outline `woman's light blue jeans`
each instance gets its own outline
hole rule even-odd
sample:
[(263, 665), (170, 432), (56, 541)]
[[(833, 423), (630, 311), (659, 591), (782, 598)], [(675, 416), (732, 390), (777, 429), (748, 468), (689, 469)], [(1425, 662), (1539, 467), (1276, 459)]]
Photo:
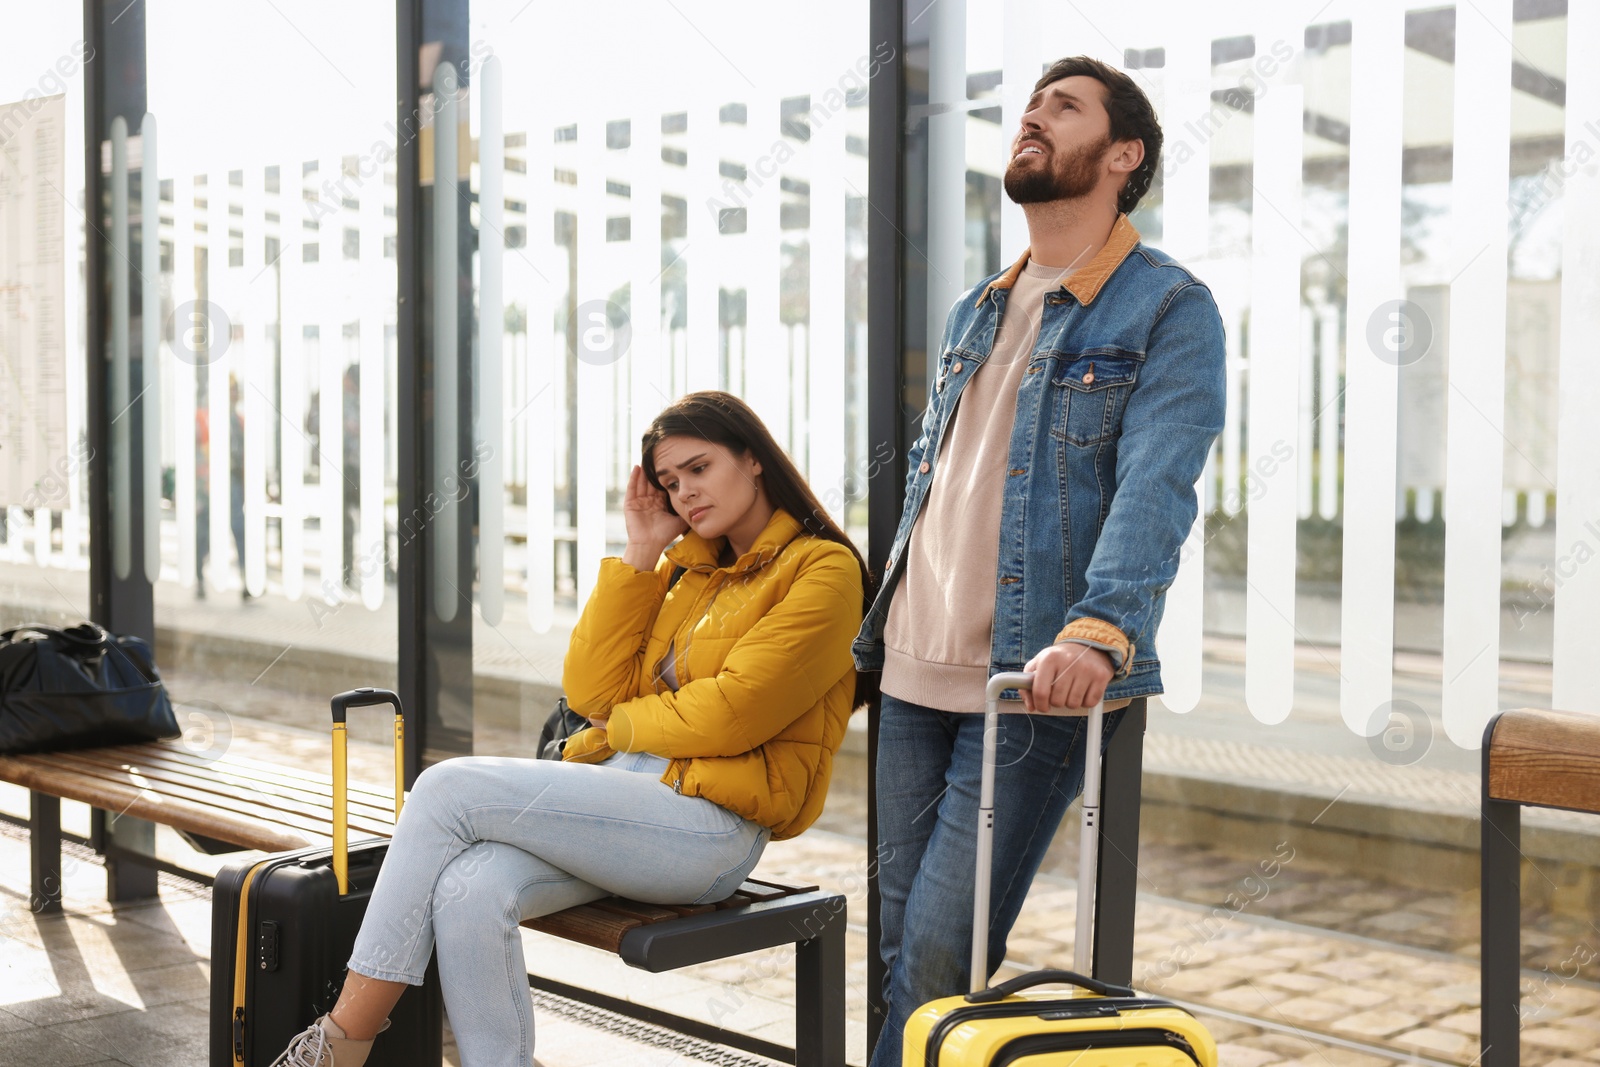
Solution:
[(680, 795), (659, 780), (669, 761), (649, 754), (616, 754), (597, 766), (548, 760), (463, 757), (442, 762), (421, 773), (403, 811), (353, 950), (348, 968), (371, 978), (421, 985), (431, 953), (437, 950), (443, 996), (464, 1067), (530, 1067), (533, 1051), (533, 1020), (519, 922), (613, 894), (653, 903), (711, 903), (731, 895), (755, 867), (771, 831), (703, 798)]

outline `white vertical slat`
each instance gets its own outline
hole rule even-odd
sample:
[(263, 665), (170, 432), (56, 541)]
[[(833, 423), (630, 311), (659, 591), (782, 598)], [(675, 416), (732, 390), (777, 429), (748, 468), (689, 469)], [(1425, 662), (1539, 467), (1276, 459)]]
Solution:
[[(1600, 364), (1594, 359), (1594, 339), (1600, 335), (1600, 227), (1600, 160), (1595, 160), (1600, 111), (1600, 68), (1594, 61), (1595, 46), (1600, 43), (1600, 4), (1569, 4), (1567, 29), (1566, 150), (1561, 208), (1564, 213), (1560, 306), (1559, 403), (1557, 420), (1556, 507), (1555, 540), (1558, 556), (1571, 554), (1553, 608), (1552, 707), (1573, 711), (1600, 711), (1600, 673), (1593, 668), (1595, 634), (1600, 634), (1600, 567), (1587, 560), (1600, 551), (1600, 421), (1593, 412), (1594, 399), (1600, 396)], [(1584, 564), (1574, 567), (1581, 544)]]
[(1547, 519), (1547, 510), (1548, 494), (1541, 490), (1530, 490), (1527, 496), (1527, 522), (1530, 527), (1536, 529), (1543, 527)]
[(194, 186), (191, 174), (174, 176), (174, 258), (172, 301), (174, 306), (173, 345), (176, 356), (170, 365), (174, 382), (172, 419), (175, 439), (174, 486), (178, 581), (186, 586), (196, 576), (197, 489), (196, 482), (196, 406), (198, 331), (205, 323), (195, 321), (192, 312), (179, 310), (196, 299)]
[[(61, 212), (61, 270), (67, 273), (61, 296), (66, 306), (66, 320), (67, 454), (67, 504), (61, 515), (61, 545), (62, 565), (70, 569), (85, 569), (88, 563), (83, 556), (83, 539), (88, 533), (88, 518), (82, 511), (87, 442), (83, 436), (83, 418), (88, 403), (82, 330), (83, 291), (78, 284), (78, 264), (82, 263), (85, 228), (80, 210)], [(66, 144), (83, 144), (83, 78), (68, 78)], [(83, 151), (66, 153), (66, 189), (83, 189)]]
[[(1397, 459), (1398, 354), (1382, 345), (1393, 327), (1387, 308), (1404, 295), (1400, 272), (1402, 160), (1402, 100), (1404, 68), (1404, 11), (1385, 0), (1369, 0), (1354, 11), (1351, 64), (1364, 75), (1352, 80), (1347, 318), (1346, 419), (1361, 432), (1347, 435), (1344, 443), (1343, 546), (1341, 629), (1341, 716), (1349, 729), (1364, 736), (1388, 724), (1371, 720), (1392, 698), (1395, 514)], [(1323, 418), (1334, 423), (1338, 413), (1325, 399)]]
[(685, 326), (672, 329), (671, 345), (672, 363), (672, 388), (668, 393), (674, 397), (687, 391), (689, 351), (689, 331)]
[(1517, 521), (1519, 510), (1519, 492), (1513, 488), (1503, 488), (1501, 494), (1501, 518), (1502, 526), (1506, 528), (1513, 527)]
[(1322, 519), (1331, 520), (1337, 516), (1338, 500), (1338, 449), (1341, 402), (1339, 387), (1341, 362), (1339, 314), (1337, 308), (1323, 308), (1318, 319), (1320, 394), (1318, 418), (1318, 485), (1317, 512)]
[(553, 135), (546, 94), (537, 93), (527, 102), (528, 218), (525, 262), (529, 267), (525, 296), (527, 309), (527, 388), (520, 421), (526, 428), (527, 466), (527, 603), (530, 624), (537, 633), (547, 633), (554, 621), (554, 528), (556, 361), (564, 358), (564, 345), (557, 347), (553, 333), (555, 258), (553, 239)]
[(7, 540), (4, 549), (4, 558), (12, 562), (23, 564), (28, 563), (23, 535), (26, 521), (25, 511), (21, 506), (9, 505), (5, 509), (4, 521), (6, 526)]
[[(1010, 160), (1010, 145), (1020, 129), (1022, 116), (1045, 61), (1044, 51), (1046, 37), (1038, 32), (1041, 19), (1041, 0), (1003, 0), (1002, 10), (1003, 44), (1001, 143), (1005, 146), (1004, 156), (998, 162), (1002, 175)], [(1029, 238), (1026, 220), (1022, 208), (1002, 192), (1000, 200), (1001, 239), (1000, 258), (1001, 265), (1008, 265), (1016, 260), (1027, 246)]]
[[(811, 394), (807, 384), (811, 381), (809, 328), (803, 321), (785, 327), (790, 358), (788, 413), (789, 442), (786, 447), (808, 481), (812, 481), (811, 452), (808, 443), (810, 435), (810, 404)], [(841, 397), (838, 404), (841, 409), (843, 405)]]
[(606, 162), (605, 117), (592, 105), (578, 122), (577, 272), (576, 303), (579, 308), (576, 421), (577, 482), (574, 488), (577, 547), (577, 598), (580, 609), (586, 603), (606, 551), (606, 465), (608, 457), (607, 436), (613, 415), (606, 401), (610, 388), (610, 368), (585, 361), (584, 332), (604, 328), (601, 320), (595, 319), (608, 293), (604, 263), (606, 248)]
[(661, 323), (662, 284), (661, 201), (662, 196), (661, 119), (660, 107), (644, 107), (631, 116), (631, 135), (627, 158), (631, 191), (629, 256), (630, 270), (631, 344), (626, 357), (630, 387), (627, 418), (623, 421), (626, 431), (626, 448), (620, 457), (625, 474), (638, 460), (640, 438), (657, 412), (673, 397), (670, 393), (670, 354), (663, 346)]
[(721, 156), (721, 136), (719, 111), (714, 94), (706, 93), (696, 99), (689, 111), (686, 141), (688, 194), (686, 254), (687, 262), (687, 353), (683, 393), (719, 387), (719, 294), (721, 270), (722, 241), (719, 230), (719, 205), (729, 203), (719, 172)]
[(1315, 369), (1316, 325), (1315, 315), (1310, 308), (1302, 306), (1300, 310), (1299, 383), (1297, 470), (1298, 483), (1297, 504), (1297, 517), (1302, 520), (1311, 518), (1314, 507), (1314, 440), (1315, 422), (1314, 391), (1317, 381)]
[(260, 275), (264, 267), (264, 221), (263, 168), (258, 164), (243, 169), (242, 207), (243, 255), (239, 275), (241, 283), (241, 311), (244, 334), (238, 367), (244, 407), (244, 472), (243, 488), (246, 588), (256, 597), (266, 592), (266, 541), (265, 488), (267, 424), (275, 415), (270, 401), (269, 350), (266, 344), (266, 323), (271, 311), (268, 301), (271, 289)]
[(309, 390), (305, 370), (304, 330), (310, 288), (305, 284), (307, 268), (303, 265), (304, 222), (308, 214), (303, 195), (303, 163), (297, 156), (280, 165), (279, 205), (280, 225), (280, 256), (276, 273), (279, 287), (280, 371), (280, 425), (281, 577), (286, 598), (297, 601), (304, 595), (305, 527), (307, 500), (304, 481), (307, 442), (304, 423)]
[(505, 475), (503, 417), (504, 300), (503, 277), (505, 212), (503, 184), (504, 168), (503, 79), (499, 56), (486, 56), (479, 74), (480, 121), (479, 144), (479, 200), (481, 225), (479, 231), (479, 426), (474, 438), (483, 449), (476, 487), (479, 494), (479, 606), (484, 622), (497, 626), (503, 618), (505, 583), (504, 546)]
[(928, 205), (928, 256), (926, 326), (927, 382), (934, 382), (940, 354), (938, 349), (950, 307), (965, 289), (967, 68), (966, 27), (967, 0), (942, 0), (926, 10), (923, 17), (929, 24), (929, 96), (927, 189)]
[[(142, 564), (146, 579), (152, 583), (159, 581), (161, 566), (161, 392), (162, 354), (160, 350), (160, 313), (161, 303), (159, 178), (156, 117), (146, 111), (141, 124), (141, 216), (142, 224), (141, 271), (142, 278), (141, 341), (142, 375), (140, 402), (143, 455), (142, 485), (144, 550)], [(37, 550), (42, 564), (48, 547), (49, 519), (45, 510), (44, 544)]]
[(1303, 90), (1300, 71), (1304, 25), (1280, 10), (1256, 31), (1257, 43), (1287, 41), (1295, 57), (1264, 76), (1254, 110), (1254, 171), (1248, 456), (1250, 463), (1246, 632), (1246, 701), (1252, 714), (1263, 723), (1282, 722), (1291, 711), (1294, 690), (1296, 513), (1298, 473), (1297, 378), (1300, 366), (1300, 260), (1305, 242), (1290, 219), (1298, 216), (1301, 192)]
[(1244, 323), (1242, 315), (1224, 310), (1226, 358), (1226, 416), (1221, 438), (1221, 482), (1222, 504), (1225, 514), (1231, 518), (1239, 513), (1243, 505), (1243, 491), (1241, 483), (1241, 457), (1243, 438), (1243, 379), (1245, 364), (1242, 354)]
[(34, 565), (44, 567), (51, 565), (50, 544), (51, 540), (52, 510), (45, 507), (37, 507), (33, 509)]
[[(130, 388), (130, 308), (130, 234), (128, 177), (129, 173), (127, 120), (121, 115), (114, 117), (111, 124), (111, 290), (110, 303), (111, 375), (108, 389), (111, 424), (111, 502), (113, 571), (118, 579), (127, 579), (131, 571), (131, 502), (132, 498), (131, 439), (132, 420), (127, 411), (134, 397)], [(11, 524), (19, 543), (14, 547), (21, 553), (20, 511), (17, 522)]]
[[(1162, 704), (1173, 712), (1186, 713), (1196, 708), (1202, 693), (1203, 649), (1205, 518), (1214, 494), (1216, 449), (1213, 445), (1203, 476), (1203, 504), (1181, 550), (1179, 568), (1167, 595), (1164, 614), (1156, 639), (1163, 666)], [(1163, 250), (1197, 271), (1208, 253), (1210, 144), (1202, 142), (1179, 152), (1165, 152), (1163, 164), (1164, 205)], [(1170, 25), (1164, 73), (1166, 109), (1162, 119), (1170, 129), (1186, 116), (1205, 114), (1210, 105), (1210, 47), (1203, 21), (1187, 8), (1178, 25)]]
[(1512, 0), (1483, 0), (1461, 10), (1456, 27), (1454, 157), (1452, 186), (1453, 278), (1450, 296), (1448, 429), (1446, 464), (1443, 662), (1443, 718), (1447, 735), (1463, 748), (1479, 748), (1483, 727), (1498, 707), (1501, 533), (1491, 518), (1500, 508), (1502, 483), (1507, 272), (1506, 260), (1510, 119)]
[(834, 71), (842, 69), (850, 62), (848, 39), (824, 20), (815, 20), (816, 46), (827, 61), (819, 63), (810, 90), (811, 118), (807, 149), (809, 160), (809, 295), (807, 339), (809, 396), (807, 428), (810, 483), (836, 523), (844, 524), (846, 495), (853, 488), (847, 475), (845, 396), (850, 387), (846, 377), (846, 135), (847, 115), (844, 106), (823, 115), (831, 103), (828, 93), (837, 94)]
[[(341, 158), (331, 154), (320, 161), (318, 175), (323, 207), (319, 234), (319, 260), (310, 271), (318, 292), (319, 326), (318, 369), (318, 487), (316, 511), (319, 515), (318, 557), (320, 590), (329, 606), (344, 602), (342, 565), (344, 516), (343, 371), (348, 359), (344, 331), (348, 273), (342, 261), (342, 230), (347, 218), (338, 188), (343, 180)], [(453, 397), (440, 396), (436, 378), (435, 416), (442, 410), (452, 417), (457, 408)], [(435, 518), (434, 532), (455, 526), (446, 520), (447, 505)], [(446, 610), (454, 612), (454, 594), (447, 586)], [(428, 488), (448, 499), (436, 483)], [(453, 285), (445, 291), (455, 293)]]
[(1416, 488), (1414, 513), (1417, 521), (1424, 524), (1432, 522), (1436, 509), (1436, 500), (1443, 495), (1433, 487), (1429, 486), (1420, 486)]
[(434, 118), (434, 223), (433, 228), (434, 268), (434, 432), (432, 446), (435, 486), (443, 503), (432, 527), (433, 567), (435, 612), (442, 623), (454, 620), (460, 596), (454, 580), (461, 556), (457, 492), (450, 491), (459, 477), (459, 419), (465, 414), (460, 402), (458, 365), (464, 354), (459, 351), (459, 315), (470, 312), (457, 303), (459, 166), (458, 129), (468, 118), (462, 108), (456, 72), (451, 64), (441, 62), (435, 67), (433, 89), (438, 106)]
[(233, 548), (230, 519), (231, 496), (230, 461), (231, 424), (228, 377), (235, 364), (231, 331), (231, 285), (228, 278), (229, 188), (227, 170), (221, 169), (210, 172), (206, 186), (207, 214), (206, 246), (207, 250), (208, 333), (212, 357), (207, 366), (209, 505), (209, 549), (207, 579), (214, 590), (234, 589), (236, 569), (229, 565)]
[[(359, 278), (355, 291), (360, 292), (359, 323), (358, 439), (357, 518), (351, 576), (368, 611), (381, 608), (385, 593), (383, 554), (386, 546), (384, 508), (384, 425), (387, 366), (385, 325), (393, 316), (396, 287), (396, 260), (383, 256), (386, 186), (375, 166), (362, 156), (361, 166), (373, 166), (373, 174), (361, 173), (350, 183), (358, 186)], [(498, 310), (494, 317), (497, 324), (503, 320)]]
[(745, 366), (745, 354), (747, 350), (745, 326), (730, 325), (725, 332), (720, 344), (725, 346), (728, 371), (725, 386), (728, 391), (742, 396), (746, 393)]
[(774, 148), (780, 131), (778, 96), (764, 85), (748, 92), (745, 152), (748, 229), (742, 240), (744, 248), (747, 326), (745, 339), (744, 388), (746, 397), (779, 443), (788, 438), (788, 393), (791, 386), (786, 345), (779, 312), (781, 221), (781, 166)]

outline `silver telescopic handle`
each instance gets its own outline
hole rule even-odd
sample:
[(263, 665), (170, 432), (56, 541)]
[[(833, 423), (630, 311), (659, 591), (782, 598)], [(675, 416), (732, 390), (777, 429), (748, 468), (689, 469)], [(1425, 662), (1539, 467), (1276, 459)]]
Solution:
[[(969, 984), (973, 993), (986, 988), (994, 822), (994, 783), (998, 741), (1000, 692), (1010, 689), (1032, 689), (1033, 676), (1028, 672), (1002, 672), (991, 677), (986, 686), (986, 702), (974, 897), (973, 941)], [(1101, 778), (1100, 754), (1104, 705), (1097, 703), (1088, 715), (1083, 796), (1083, 821), (1080, 851), (1077, 921), (1074, 948), (1074, 965), (1079, 974), (1090, 974), (1092, 967), (1093, 898), (1096, 886)]]
[(1076, 925), (1074, 945), (1074, 968), (1079, 974), (1092, 975), (1093, 968), (1092, 949), (1093, 901), (1098, 888), (1097, 867), (1099, 848), (1099, 822), (1102, 776), (1101, 748), (1103, 728), (1103, 702), (1095, 705), (1088, 716), (1082, 806), (1083, 819), (1081, 827)]
[(979, 819), (976, 847), (976, 868), (972, 954), (969, 984), (972, 992), (982, 991), (987, 985), (987, 947), (989, 927), (994, 819), (994, 786), (999, 724), (999, 701), (1001, 692), (1008, 689), (1032, 689), (1033, 674), (1018, 672), (1002, 672), (991, 677), (987, 683), (983, 757), (981, 775)]

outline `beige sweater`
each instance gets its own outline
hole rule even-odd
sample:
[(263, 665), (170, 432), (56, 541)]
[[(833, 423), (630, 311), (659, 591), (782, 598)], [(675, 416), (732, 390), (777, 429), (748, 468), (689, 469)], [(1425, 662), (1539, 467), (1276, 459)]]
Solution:
[(902, 700), (945, 711), (982, 712), (989, 670), (999, 542), (999, 515), (1017, 391), (1037, 337), (1046, 292), (1060, 285), (1065, 271), (1028, 262), (1011, 290), (989, 359), (980, 365), (958, 356), (947, 373), (974, 375), (964, 388), (934, 464), (934, 475), (907, 550), (905, 571), (895, 590), (886, 624), (882, 690)]
[[(983, 712), (989, 671), (999, 543), (999, 516), (1018, 388), (1037, 339), (1045, 294), (1061, 285), (1070, 271), (1038, 264), (1029, 259), (1015, 278), (989, 359), (980, 365), (958, 357), (948, 374), (974, 374), (963, 390), (935, 463), (934, 477), (908, 545), (904, 575), (895, 589), (886, 624), (882, 691), (901, 700), (948, 712)], [(1106, 702), (1107, 711), (1127, 706), (1128, 700)]]

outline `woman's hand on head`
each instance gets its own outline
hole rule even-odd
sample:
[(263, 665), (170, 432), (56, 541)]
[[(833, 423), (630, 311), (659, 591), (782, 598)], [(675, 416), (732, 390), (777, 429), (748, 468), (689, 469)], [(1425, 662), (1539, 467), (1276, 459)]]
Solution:
[(623, 504), (623, 508), (628, 544), (644, 550), (643, 554), (650, 556), (649, 568), (653, 568), (660, 552), (689, 529), (688, 524), (679, 516), (669, 510), (666, 493), (657, 489), (649, 482), (641, 466), (635, 465), (630, 474)]

